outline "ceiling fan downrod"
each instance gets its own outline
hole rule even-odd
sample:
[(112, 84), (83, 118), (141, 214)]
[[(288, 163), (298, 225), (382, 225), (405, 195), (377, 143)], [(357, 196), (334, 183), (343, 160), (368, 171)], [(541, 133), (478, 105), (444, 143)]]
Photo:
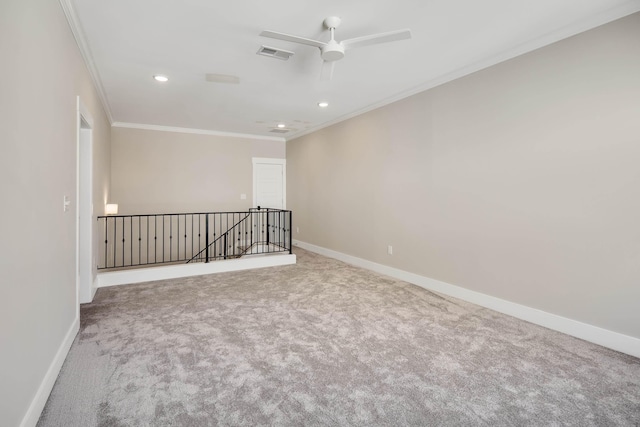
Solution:
[(324, 24), (330, 31), (330, 40), (321, 49), (321, 56), (324, 61), (330, 62), (342, 59), (344, 56), (344, 46), (340, 43), (335, 40), (335, 29), (339, 26), (341, 22), (341, 18), (333, 16), (335, 17), (329, 17), (324, 20)]

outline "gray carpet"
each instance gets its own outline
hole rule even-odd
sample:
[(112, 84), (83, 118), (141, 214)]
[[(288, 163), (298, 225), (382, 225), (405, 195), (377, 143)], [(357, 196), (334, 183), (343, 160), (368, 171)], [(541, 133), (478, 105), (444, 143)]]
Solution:
[(513, 425), (638, 426), (640, 422), (640, 360), (473, 305), (296, 248), (297, 265), (99, 289), (94, 302), (81, 308), (81, 328), (41, 417), (38, 426), (115, 426), (304, 425), (315, 426), (432, 425)]

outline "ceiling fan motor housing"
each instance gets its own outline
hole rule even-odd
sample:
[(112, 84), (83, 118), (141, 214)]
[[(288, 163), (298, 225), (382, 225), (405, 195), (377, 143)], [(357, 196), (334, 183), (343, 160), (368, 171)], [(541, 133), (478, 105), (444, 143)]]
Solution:
[[(411, 32), (407, 29), (375, 34), (371, 35), (344, 40), (338, 43), (335, 39), (335, 33), (336, 29), (341, 23), (341, 19), (335, 16), (331, 16), (324, 19), (324, 24), (330, 32), (330, 41), (324, 42), (303, 37), (266, 30), (259, 34), (262, 36), (315, 47), (320, 49), (321, 55), (325, 65), (331, 63), (330, 67), (323, 67), (323, 69), (329, 69), (333, 70), (333, 62), (340, 60), (345, 57), (345, 50), (375, 44), (384, 43), (411, 38)], [(330, 72), (328, 78), (331, 79), (331, 74)]]
[(339, 60), (343, 58), (345, 49), (342, 45), (334, 40), (330, 40), (326, 45), (321, 48), (321, 55), (322, 59), (329, 62)]
[(327, 17), (324, 21), (324, 25), (329, 29), (334, 28), (334, 29), (338, 27), (340, 25), (341, 21), (342, 20), (338, 17), (334, 16), (330, 17)]

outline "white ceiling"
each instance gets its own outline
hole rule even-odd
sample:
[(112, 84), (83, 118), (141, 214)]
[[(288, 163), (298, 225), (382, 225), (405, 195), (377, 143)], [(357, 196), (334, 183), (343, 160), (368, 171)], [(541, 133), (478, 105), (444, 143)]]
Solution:
[[(176, 127), (263, 137), (293, 138), (420, 91), (640, 10), (640, 0), (457, 0), (333, 0), (313, 1), (287, 0), (248, 0), (236, 1), (198, 0), (61, 0), (114, 124)], [(406, 28), (412, 29), (412, 39), (347, 51), (345, 57), (337, 63), (332, 81), (320, 81), (321, 59), (317, 48), (261, 37), (259, 33), (266, 29), (327, 41), (330, 35), (322, 26), (323, 18), (334, 15), (342, 17), (342, 24), (336, 31), (336, 40)], [(291, 50), (296, 54), (286, 61), (255, 54), (261, 45)], [(204, 79), (207, 73), (239, 76), (239, 84), (210, 83)], [(282, 121), (291, 131), (282, 135), (269, 132)], [(153, 74), (166, 74), (171, 80), (161, 85), (152, 79)], [(316, 103), (327, 100), (331, 105), (321, 110)]]

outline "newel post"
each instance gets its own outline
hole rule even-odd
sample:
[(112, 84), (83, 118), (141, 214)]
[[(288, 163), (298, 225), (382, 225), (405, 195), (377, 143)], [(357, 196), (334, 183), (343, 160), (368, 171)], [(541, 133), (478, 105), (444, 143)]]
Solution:
[(207, 213), (205, 217), (205, 234), (206, 238), (205, 239), (205, 254), (206, 258), (205, 259), (205, 263), (209, 263), (209, 214)]

